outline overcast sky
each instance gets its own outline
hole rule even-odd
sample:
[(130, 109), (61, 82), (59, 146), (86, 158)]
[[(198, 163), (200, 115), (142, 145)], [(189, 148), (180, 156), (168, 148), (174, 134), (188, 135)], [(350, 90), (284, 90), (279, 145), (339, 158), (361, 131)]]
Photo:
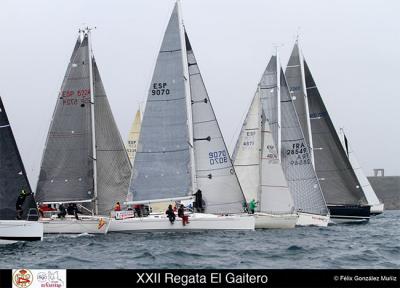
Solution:
[[(274, 50), (273, 46), (279, 43), (282, 65), (286, 67), (298, 30), (303, 52), (329, 112), (337, 128), (343, 127), (365, 173), (371, 176), (373, 168), (385, 168), (386, 175), (400, 175), (399, 155), (400, 133), (400, 104), (398, 83), (400, 82), (400, 22), (399, 17), (400, 1), (339, 0), (335, 1), (307, 0), (182, 0), (182, 8), (185, 25), (226, 142), (232, 150), (257, 84)], [(31, 184), (35, 190), (45, 140), (58, 94), (80, 27), (89, 25), (98, 27), (92, 34), (94, 52), (115, 118), (124, 142), (139, 104), (146, 99), (156, 59), (167, 23), (174, 4), (174, 0), (114, 0), (110, 1), (44, 0), (0, 0), (0, 90)]]

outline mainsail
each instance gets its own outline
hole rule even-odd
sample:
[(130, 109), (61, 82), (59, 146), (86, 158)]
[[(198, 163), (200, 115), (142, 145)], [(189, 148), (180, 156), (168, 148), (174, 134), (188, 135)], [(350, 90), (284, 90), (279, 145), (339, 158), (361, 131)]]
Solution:
[(206, 205), (205, 212), (210, 213), (239, 213), (243, 211), (242, 204), (243, 206), (244, 197), (234, 169), (226, 146), (207, 92), (187, 34), (185, 32), (185, 39), (188, 61), (190, 90), (192, 109), (194, 151), (196, 172), (196, 180), (197, 188), (201, 190)]
[(306, 61), (304, 59), (304, 74), (307, 92), (308, 105), (309, 109), (313, 144), (313, 152), (316, 172), (319, 178), (320, 184), (326, 200), (327, 204), (367, 204), (363, 190), (353, 170), (341, 143), (335, 128), (314, 81)]
[(37, 202), (58, 202), (89, 201), (94, 198), (93, 163), (92, 125), (91, 110), (90, 71), (88, 39), (87, 33), (82, 41), (79, 36), (65, 75), (60, 91), (51, 123), (43, 155), (36, 192)]
[(91, 54), (89, 42), (89, 30), (84, 30), (83, 37), (79, 36), (66, 73), (50, 127), (43, 155), (37, 190), (37, 202), (51, 203), (64, 202), (92, 202), (91, 207), (96, 214), (104, 215), (108, 214), (116, 202), (124, 200), (130, 179), (131, 165), (122, 140), (112, 114), (111, 109), (100, 76), (95, 59)]
[[(24, 189), (28, 194), (32, 192), (27, 176), (10, 124), (1, 98), (0, 96), (0, 220), (16, 220), (16, 205), (17, 199), (22, 189)], [(36, 210), (36, 205), (33, 194), (30, 194), (24, 201), (22, 219), (27, 219), (30, 208)], [(35, 214), (37, 215), (37, 210)]]
[(281, 98), (281, 113), (282, 117), (281, 121), (282, 145), (281, 153), (282, 157), (282, 164), (290, 190), (294, 198), (295, 206), (298, 211), (314, 214), (327, 215), (328, 211), (321, 189), (320, 185), (311, 160), (311, 154), (302, 130), (298, 116), (291, 96), (290, 95), (288, 85), (283, 70), (279, 65)]
[(135, 115), (135, 117), (131, 127), (129, 131), (128, 140), (127, 144), (126, 145), (126, 149), (130, 160), (133, 165), (135, 157), (136, 154), (138, 141), (140, 133), (141, 123), (141, 113), (140, 109), (138, 109)]
[(193, 193), (192, 180), (191, 143), (190, 139), (187, 103), (187, 94), (185, 86), (184, 69), (183, 56), (187, 57), (182, 50), (182, 38), (180, 18), (178, 14), (178, 6), (176, 3), (168, 24), (157, 60), (144, 112), (138, 146), (135, 158), (129, 190), (134, 201), (167, 200), (173, 198), (183, 198)]

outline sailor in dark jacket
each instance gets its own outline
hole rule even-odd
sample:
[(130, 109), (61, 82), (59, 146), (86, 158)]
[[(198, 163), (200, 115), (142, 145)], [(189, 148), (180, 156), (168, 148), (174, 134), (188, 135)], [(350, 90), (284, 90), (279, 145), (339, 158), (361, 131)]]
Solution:
[(22, 207), (24, 203), (27, 196), (31, 194), (26, 192), (25, 189), (22, 189), (17, 199), (16, 204), (16, 213), (17, 213), (16, 217), (19, 221), (20, 220), (22, 219), (23, 211)]
[(166, 210), (167, 217), (168, 217), (170, 222), (172, 223), (170, 224), (173, 224), (175, 220), (175, 216), (176, 217), (173, 209), (171, 203), (168, 207), (168, 210)]

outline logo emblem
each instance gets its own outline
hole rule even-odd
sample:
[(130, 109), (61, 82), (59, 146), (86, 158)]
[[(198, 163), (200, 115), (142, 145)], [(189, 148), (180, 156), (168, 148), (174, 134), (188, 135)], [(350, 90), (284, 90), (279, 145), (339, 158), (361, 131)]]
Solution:
[(33, 280), (33, 275), (31, 271), (27, 269), (18, 269), (20, 270), (16, 270), (13, 274), (13, 283), (15, 286), (13, 287), (24, 288), (28, 287), (32, 284)]
[(106, 223), (103, 219), (104, 218), (100, 218), (98, 225), (98, 229), (100, 230)]

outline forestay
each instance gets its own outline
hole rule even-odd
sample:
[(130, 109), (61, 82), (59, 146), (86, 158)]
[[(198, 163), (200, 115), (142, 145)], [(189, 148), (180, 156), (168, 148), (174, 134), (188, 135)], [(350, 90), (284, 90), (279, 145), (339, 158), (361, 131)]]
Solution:
[(205, 213), (239, 213), (243, 211), (242, 205), (244, 200), (243, 193), (240, 186), (228, 152), (214, 112), (203, 81), (202, 77), (191, 46), (188, 37), (185, 32), (185, 38), (189, 71), (189, 75), (190, 91), (192, 107), (193, 134), (196, 175), (196, 180), (197, 188), (201, 190), (206, 205)]
[(181, 45), (180, 20), (176, 3), (166, 30), (157, 61), (149, 91), (142, 123), (129, 191), (133, 196), (133, 201), (143, 201), (159, 199), (168, 199), (188, 196), (192, 191), (192, 170), (188, 123), (185, 83), (183, 68), (183, 53)]
[(82, 41), (79, 37), (74, 50), (57, 100), (43, 155), (37, 189), (37, 201), (56, 202), (87, 201), (94, 197), (92, 132), (91, 111), (91, 103), (88, 38), (86, 33)]

